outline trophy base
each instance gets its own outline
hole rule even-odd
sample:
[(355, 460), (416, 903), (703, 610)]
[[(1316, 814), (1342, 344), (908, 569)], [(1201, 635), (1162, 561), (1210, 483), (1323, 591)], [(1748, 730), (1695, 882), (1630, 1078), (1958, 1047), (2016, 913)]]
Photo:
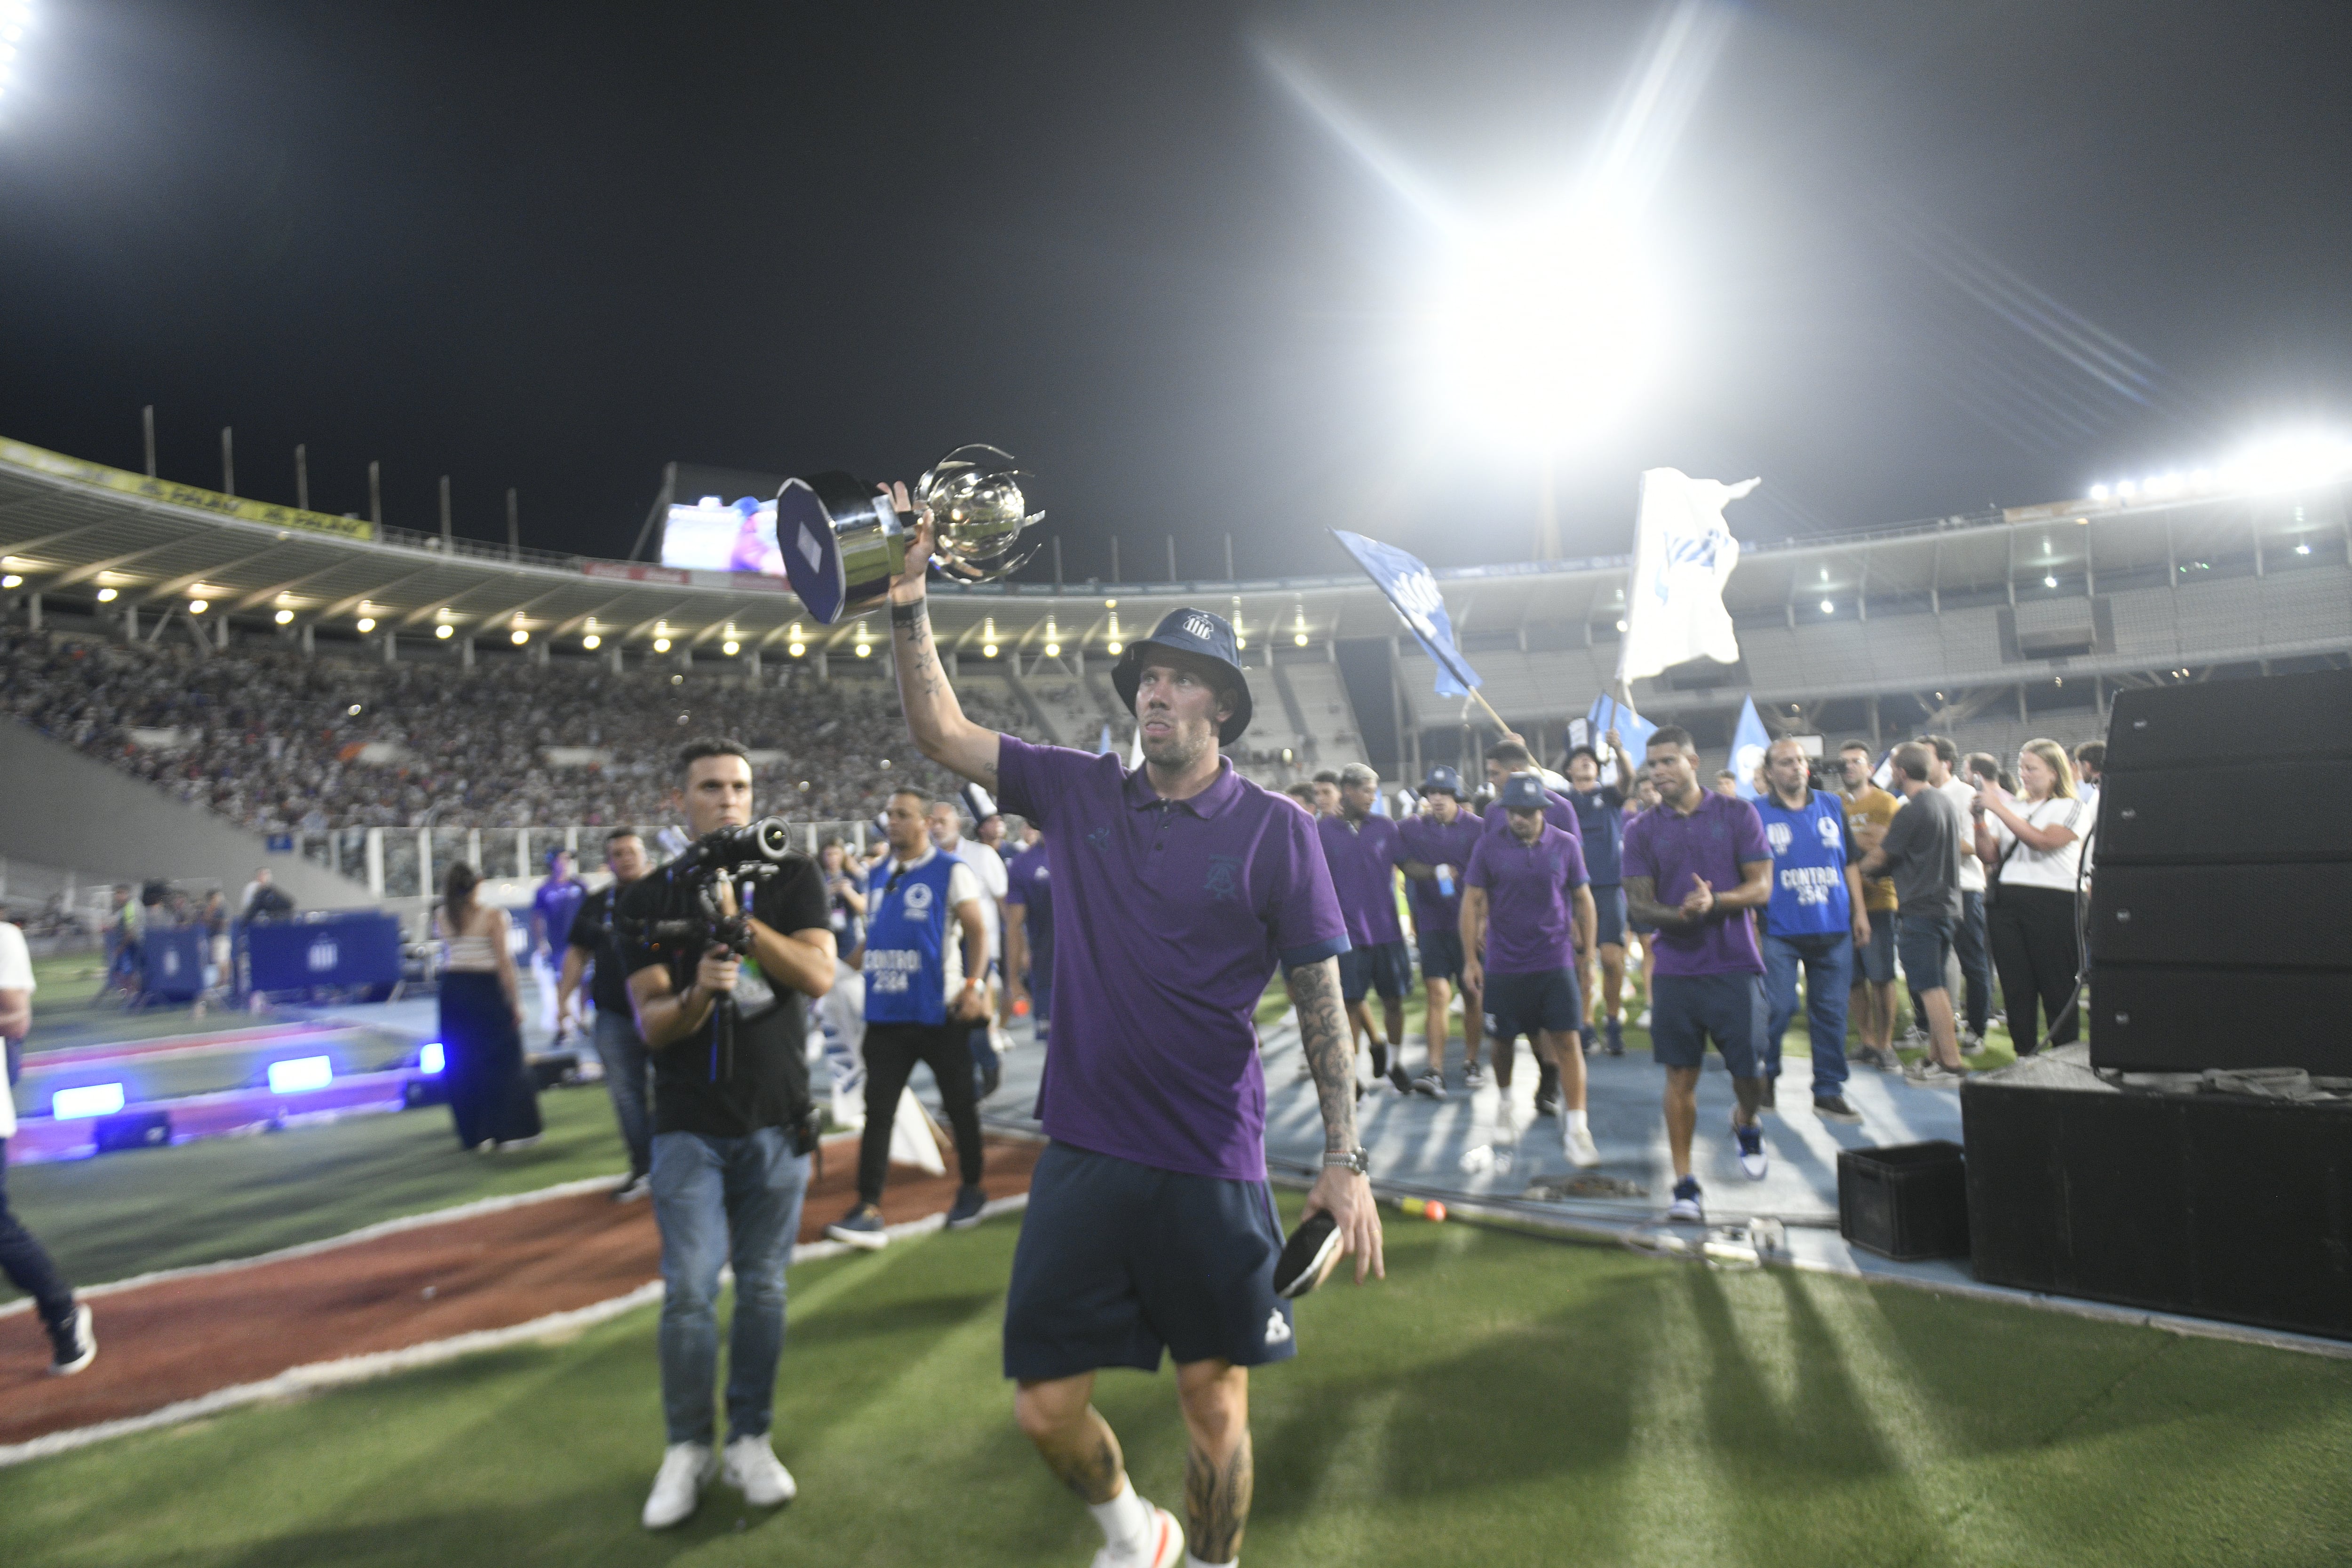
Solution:
[(908, 542), (906, 531), (889, 497), (845, 472), (832, 471), (788, 479), (776, 499), (776, 538), (792, 587), (814, 618), (827, 626), (879, 603), (886, 597), (890, 579), (903, 569)]

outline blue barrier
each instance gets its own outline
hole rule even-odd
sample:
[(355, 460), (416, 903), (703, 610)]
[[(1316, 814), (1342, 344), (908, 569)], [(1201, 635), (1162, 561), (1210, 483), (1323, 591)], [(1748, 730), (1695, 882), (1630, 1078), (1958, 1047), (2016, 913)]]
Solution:
[(142, 994), (150, 1000), (189, 1001), (200, 995), (205, 989), (204, 971), (207, 959), (207, 933), (200, 927), (149, 926), (142, 942)]
[(315, 986), (351, 987), (394, 985), (402, 980), (402, 934), (397, 916), (375, 911), (342, 911), (316, 914), (291, 921), (253, 922), (243, 929), (252, 990), (262, 992), (294, 991)]

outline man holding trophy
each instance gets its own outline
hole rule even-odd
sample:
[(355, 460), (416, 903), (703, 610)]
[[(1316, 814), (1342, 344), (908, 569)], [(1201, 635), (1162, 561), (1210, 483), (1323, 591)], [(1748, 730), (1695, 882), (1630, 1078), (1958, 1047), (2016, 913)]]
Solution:
[[(1253, 1012), (1278, 956), (1313, 1069), (1327, 1136), (1326, 1165), (1305, 1206), (1317, 1233), (1332, 1232), (1292, 1296), (1352, 1252), (1358, 1280), (1381, 1273), (1381, 1232), (1354, 1128), (1354, 1069), (1336, 961), (1349, 942), (1310, 819), (1239, 774), (1218, 752), (1248, 724), (1251, 703), (1230, 624), (1212, 614), (1182, 608), (1124, 653), (1112, 681), (1138, 716), (1144, 766), (1129, 774), (1116, 757), (1034, 744), (976, 725), (963, 714), (936, 651), (924, 599), (931, 563), (965, 576), (1002, 575), (1024, 518), (1013, 475), (950, 458), (917, 487), (855, 497), (835, 482), (778, 511), (784, 556), (810, 560), (814, 613), (836, 616), (887, 583), (898, 684), (911, 735), (926, 757), (982, 785), (1045, 831), (1055, 887), (1055, 1038), (1039, 1100), (1050, 1144), (1036, 1166), (1007, 1298), (1003, 1356), (1022, 1428), (1104, 1531), (1096, 1568), (1158, 1568), (1235, 1562), (1255, 1486), (1247, 1414), (1248, 1368), (1296, 1353), (1289, 1302), (1275, 1285), (1284, 1240), (1265, 1179), (1264, 1093)], [(1118, 1439), (1089, 1401), (1098, 1368), (1154, 1369), (1171, 1354), (1190, 1443), (1183, 1523), (1139, 1498), (1127, 1478)]]

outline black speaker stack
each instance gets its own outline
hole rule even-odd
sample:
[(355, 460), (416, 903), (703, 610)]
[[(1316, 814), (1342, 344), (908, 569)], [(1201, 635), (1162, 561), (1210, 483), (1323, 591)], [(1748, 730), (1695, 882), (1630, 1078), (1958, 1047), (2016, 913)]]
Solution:
[(2200, 1071), (2215, 1068), (2301, 1067), (2316, 1075), (2352, 1077), (2352, 899), (2345, 895), (2352, 863), (2352, 671), (2327, 671), (2123, 692), (2115, 702), (2096, 837), (2089, 938), (2093, 963), (2087, 1015), (2094, 1065), (2128, 1071)]
[(2126, 1076), (2299, 1067), (2315, 1078), (2352, 1078), (2352, 670), (2125, 691), (2114, 704), (2096, 834), (2089, 924), (2088, 1045), (1972, 1079), (1962, 1097), (1972, 1264), (1983, 1281), (2352, 1339), (2352, 1102), (2265, 1099)]

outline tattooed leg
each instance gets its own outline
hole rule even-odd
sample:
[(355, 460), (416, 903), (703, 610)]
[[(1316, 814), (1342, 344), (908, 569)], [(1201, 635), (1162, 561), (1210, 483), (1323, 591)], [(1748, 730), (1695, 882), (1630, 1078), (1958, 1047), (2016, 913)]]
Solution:
[(1219, 1362), (1191, 1363), (1179, 1368), (1180, 1395), (1191, 1441), (1186, 1466), (1185, 1501), (1187, 1542), (1191, 1555), (1204, 1563), (1226, 1563), (1238, 1557), (1254, 1493), (1254, 1456), (1247, 1424), (1247, 1369)]
[(1093, 1374), (1021, 1384), (1015, 1398), (1018, 1423), (1052, 1471), (1085, 1503), (1101, 1505), (1118, 1496), (1124, 1479), (1123, 1457), (1115, 1435), (1089, 1402)]

